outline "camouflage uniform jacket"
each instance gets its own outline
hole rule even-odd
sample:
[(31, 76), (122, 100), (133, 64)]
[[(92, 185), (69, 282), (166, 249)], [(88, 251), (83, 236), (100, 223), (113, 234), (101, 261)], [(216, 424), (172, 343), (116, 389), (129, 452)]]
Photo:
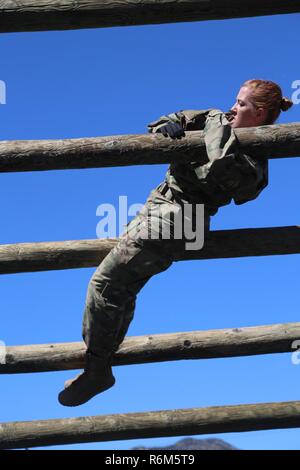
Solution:
[(167, 172), (166, 181), (175, 193), (179, 193), (182, 198), (193, 202), (204, 203), (209, 211), (210, 215), (214, 215), (220, 206), (228, 205), (232, 200), (238, 205), (246, 202), (255, 199), (268, 184), (268, 159), (257, 160), (241, 151), (234, 130), (230, 127), (225, 113), (217, 109), (210, 109), (206, 110), (185, 110), (164, 116), (148, 125), (149, 131), (153, 133), (160, 132), (160, 127), (170, 121), (180, 123), (185, 131), (204, 130), (204, 135), (207, 153), (205, 164), (199, 162), (171, 163)]

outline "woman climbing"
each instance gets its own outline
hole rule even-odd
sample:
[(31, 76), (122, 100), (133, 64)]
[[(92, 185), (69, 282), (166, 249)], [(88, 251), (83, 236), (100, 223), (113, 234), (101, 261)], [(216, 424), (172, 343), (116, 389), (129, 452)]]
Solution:
[[(217, 109), (197, 110), (186, 110), (164, 116), (148, 125), (150, 133), (160, 133), (170, 139), (184, 138), (185, 131), (204, 130), (207, 157), (201, 162), (172, 163), (169, 167), (164, 181), (152, 191), (141, 211), (129, 224), (117, 244), (103, 260), (94, 273), (89, 283), (85, 306), (83, 325), (83, 338), (87, 347), (85, 369), (80, 375), (66, 382), (64, 390), (58, 395), (59, 402), (66, 406), (75, 406), (85, 403), (94, 396), (112, 387), (115, 382), (111, 367), (114, 354), (118, 349), (125, 336), (134, 313), (137, 294), (152, 276), (167, 269), (175, 259), (181, 258), (183, 252), (191, 241), (183, 230), (179, 238), (176, 224), (183, 225), (190, 223), (195, 225), (199, 205), (204, 209), (201, 213), (204, 238), (209, 235), (210, 217), (217, 213), (219, 207), (229, 204), (233, 199), (236, 204), (242, 204), (256, 198), (268, 184), (268, 159), (257, 159), (241, 150), (236, 138), (234, 128), (260, 126), (274, 123), (282, 111), (288, 110), (293, 104), (291, 100), (282, 96), (281, 88), (273, 82), (264, 80), (248, 80), (241, 86), (235, 103), (229, 112), (225, 113)], [(191, 210), (186, 211), (187, 204)]]

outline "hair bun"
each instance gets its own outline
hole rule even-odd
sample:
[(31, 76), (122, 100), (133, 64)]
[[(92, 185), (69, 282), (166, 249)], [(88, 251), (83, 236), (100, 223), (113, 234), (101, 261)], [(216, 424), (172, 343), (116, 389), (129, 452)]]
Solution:
[(289, 99), (285, 97), (282, 97), (280, 104), (280, 108), (282, 111), (286, 111), (292, 107), (294, 102)]

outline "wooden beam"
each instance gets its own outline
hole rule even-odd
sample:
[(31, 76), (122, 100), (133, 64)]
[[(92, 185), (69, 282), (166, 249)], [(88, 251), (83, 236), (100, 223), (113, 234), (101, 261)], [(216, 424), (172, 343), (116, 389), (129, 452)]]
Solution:
[[(159, 134), (126, 135), (103, 137), (56, 140), (24, 141), (0, 141), (0, 172), (42, 171), (49, 170), (76, 169), (106, 167), (153, 164), (164, 164), (170, 162), (207, 161), (206, 148), (202, 131), (187, 132), (184, 139), (174, 141)], [(300, 123), (295, 123), (235, 129), (241, 149), (255, 157), (262, 158), (266, 157), (271, 158), (298, 157), (300, 153)]]
[(249, 404), (168, 410), (134, 413), (93, 416), (74, 418), (45, 420), (24, 422), (9, 422), (0, 424), (0, 449), (12, 449), (91, 442), (98, 442), (171, 436), (241, 432), (276, 429), (300, 428), (300, 401), (290, 401), (288, 402)]
[[(257, 355), (290, 352), (296, 351), (292, 347), (292, 341), (300, 339), (300, 323), (286, 323), (278, 324), (238, 328), (151, 335), (136, 337), (126, 337), (115, 355), (113, 365), (117, 366), (188, 359), (205, 359)], [(77, 369), (84, 369), (84, 356), (86, 348), (83, 342), (76, 343), (64, 343), (20, 346), (8, 346), (6, 352), (5, 363), (0, 364), (0, 374), (7, 374), (41, 372)]]
[(152, 0), (91, 0), (87, 1), (81, 0), (74, 1), (70, 0), (21, 0), (17, 2), (12, 0), (2, 0), (0, 4), (0, 32), (8, 32), (74, 29), (152, 24), (223, 19), (292, 13), (300, 11), (300, 0), (245, 0), (241, 1), (237, 0), (162, 0), (158, 1)]
[[(97, 239), (95, 240), (79, 240), (56, 242), (23, 243), (0, 245), (0, 274), (10, 274), (14, 273), (81, 268), (98, 266), (103, 259), (116, 244), (118, 239)], [(185, 251), (180, 258), (176, 258), (176, 261), (198, 259), (211, 259), (294, 254), (300, 254), (300, 226), (288, 226), (287, 227), (255, 228), (211, 231), (205, 241), (203, 249)]]
[(28, 272), (67, 269), (89, 267), (97, 266), (114, 246), (117, 242), (117, 239), (98, 239), (94, 240), (78, 240), (57, 242), (20, 243), (16, 244), (0, 245), (0, 274), (9, 274), (21, 272)]

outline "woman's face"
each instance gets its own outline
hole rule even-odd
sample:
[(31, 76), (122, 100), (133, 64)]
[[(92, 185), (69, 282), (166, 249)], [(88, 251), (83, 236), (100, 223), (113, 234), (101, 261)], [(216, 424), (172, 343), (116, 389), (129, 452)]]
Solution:
[(251, 98), (251, 90), (247, 87), (242, 87), (240, 90), (236, 99), (236, 103), (231, 107), (232, 116), (228, 119), (229, 123), (232, 128), (246, 127), (261, 126), (266, 121), (267, 110), (262, 108), (258, 108), (252, 103)]

